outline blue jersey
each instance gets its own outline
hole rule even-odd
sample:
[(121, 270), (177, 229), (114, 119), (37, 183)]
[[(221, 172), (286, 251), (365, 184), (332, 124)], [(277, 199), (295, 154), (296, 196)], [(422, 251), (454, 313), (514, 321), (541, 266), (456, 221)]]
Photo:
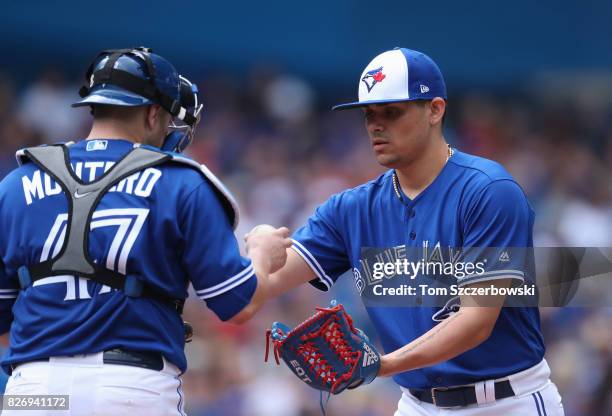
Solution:
[[(34, 264), (57, 256), (65, 238), (68, 202), (59, 185), (33, 163), (26, 163), (9, 174), (0, 184), (0, 228), (3, 234), (0, 243), (0, 334), (10, 329), (10, 347), (1, 365), (9, 372), (11, 363), (24, 362), (46, 357), (93, 353), (119, 347), (130, 350), (159, 352), (182, 371), (186, 370), (182, 319), (174, 309), (163, 303), (149, 298), (129, 298), (122, 292), (83, 278), (68, 275), (47, 277), (20, 291), (17, 271), (21, 266)], [(93, 213), (89, 238), (89, 254), (93, 261), (121, 274), (132, 275), (172, 298), (185, 298), (190, 281), (198, 295), (221, 319), (227, 320), (243, 309), (250, 301), (257, 285), (251, 261), (241, 256), (228, 214), (224, 209), (222, 199), (208, 179), (195, 168), (177, 162), (167, 162), (161, 165), (147, 168), (120, 181), (103, 196)], [(70, 161), (75, 174), (88, 183), (100, 176), (135, 146), (132, 142), (121, 140), (81, 141), (69, 147)]]
[[(319, 277), (311, 284), (323, 290), (329, 289), (340, 275), (352, 268), (357, 278), (362, 269), (361, 256), (365, 247), (487, 247), (532, 247), (532, 233), (534, 214), (522, 190), (508, 173), (496, 162), (455, 151), (433, 183), (411, 201), (402, 192), (400, 201), (393, 188), (393, 171), (388, 171), (373, 181), (335, 195), (317, 209), (306, 225), (294, 233), (294, 247)], [(538, 309), (534, 307), (503, 308), (490, 337), (479, 346), (445, 362), (429, 367), (399, 374), (394, 377), (397, 383), (408, 388), (425, 388), (462, 385), (505, 376), (533, 366), (542, 360), (544, 352)], [(449, 311), (439, 307), (369, 306), (364, 297), (366, 309), (380, 337), (384, 350), (388, 353), (404, 346), (434, 327)], [(492, 280), (502, 275), (522, 280), (528, 271), (506, 265), (500, 274), (499, 264), (464, 279), (463, 283)], [(360, 293), (364, 283), (356, 280)]]

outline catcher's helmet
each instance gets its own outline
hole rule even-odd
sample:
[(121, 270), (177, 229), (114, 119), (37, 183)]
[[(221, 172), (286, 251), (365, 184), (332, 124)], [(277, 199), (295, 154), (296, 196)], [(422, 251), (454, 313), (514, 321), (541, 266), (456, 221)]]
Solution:
[(155, 104), (159, 104), (174, 117), (180, 113), (180, 81), (179, 74), (171, 63), (148, 48), (140, 47), (131, 49), (106, 50), (99, 53), (90, 66), (86, 74), (87, 86), (82, 87), (79, 93), (83, 99), (73, 104), (74, 107), (92, 105), (139, 106)]

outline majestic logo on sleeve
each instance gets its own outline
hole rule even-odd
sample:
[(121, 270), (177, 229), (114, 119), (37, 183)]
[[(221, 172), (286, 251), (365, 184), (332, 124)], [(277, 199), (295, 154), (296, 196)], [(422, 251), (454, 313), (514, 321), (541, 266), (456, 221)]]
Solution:
[(364, 82), (367, 88), (368, 92), (370, 92), (374, 86), (378, 83), (382, 82), (387, 76), (382, 72), (383, 68), (382, 66), (378, 68), (367, 72), (361, 80)]

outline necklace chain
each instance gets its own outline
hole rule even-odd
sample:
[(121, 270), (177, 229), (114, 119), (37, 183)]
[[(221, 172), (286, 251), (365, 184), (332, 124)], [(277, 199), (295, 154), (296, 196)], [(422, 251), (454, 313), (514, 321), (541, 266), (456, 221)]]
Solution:
[[(402, 200), (402, 198), (401, 194), (399, 190), (399, 182), (396, 171), (394, 171), (392, 177), (392, 181), (395, 194), (396, 195), (398, 199)], [(454, 149), (448, 144), (447, 143), (448, 149), (447, 157), (445, 163), (446, 164), (450, 158), (454, 153)]]

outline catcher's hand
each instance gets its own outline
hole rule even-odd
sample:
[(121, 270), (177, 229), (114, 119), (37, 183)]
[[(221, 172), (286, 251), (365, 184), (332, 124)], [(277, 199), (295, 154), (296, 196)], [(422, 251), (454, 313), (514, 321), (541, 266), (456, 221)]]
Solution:
[(273, 273), (279, 270), (285, 265), (287, 258), (287, 249), (291, 247), (293, 243), (289, 237), (290, 233), (289, 229), (285, 227), (275, 228), (267, 224), (263, 224), (255, 227), (245, 235), (246, 251), (251, 259), (259, 258), (263, 264), (267, 265), (267, 269), (268, 273)]
[(351, 389), (363, 384), (369, 384), (377, 375), (380, 368), (380, 355), (364, 333), (353, 326), (352, 319), (340, 303), (329, 308), (316, 308), (317, 312), (292, 330), (282, 323), (274, 322), (267, 332), (266, 362), (269, 354), (269, 338), (273, 341), (275, 358), (278, 365), (280, 356), (293, 372), (304, 382), (316, 389), (337, 394), (347, 388)]

